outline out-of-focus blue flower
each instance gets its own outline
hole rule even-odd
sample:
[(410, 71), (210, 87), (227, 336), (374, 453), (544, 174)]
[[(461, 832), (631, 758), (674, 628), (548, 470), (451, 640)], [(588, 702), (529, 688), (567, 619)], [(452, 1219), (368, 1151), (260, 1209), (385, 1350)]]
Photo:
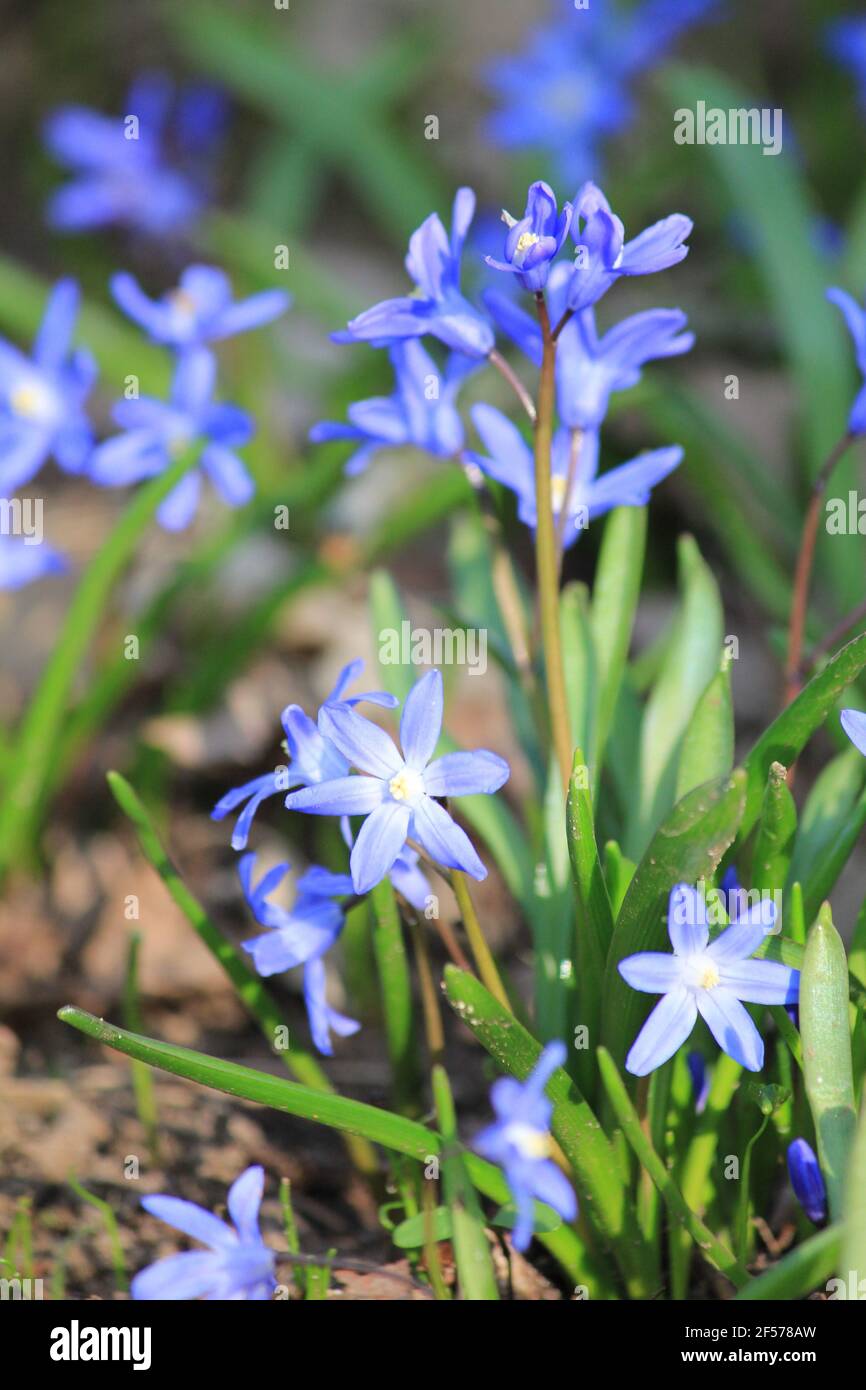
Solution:
[(510, 771), (506, 762), (488, 750), (448, 753), (430, 762), (440, 735), (443, 711), (442, 680), (438, 669), (421, 676), (406, 697), (399, 729), (403, 755), (384, 731), (343, 705), (326, 706), (320, 714), (320, 726), (351, 765), (366, 776), (346, 776), (289, 794), (286, 807), (315, 814), (366, 817), (353, 846), (350, 861), (355, 892), (366, 893), (388, 874), (409, 837), (415, 838), (434, 860), (446, 867), (463, 870), (479, 881), (488, 873), (466, 834), (434, 798), (496, 792), (505, 782)]
[(837, 19), (826, 26), (826, 44), (828, 52), (842, 67), (847, 68), (857, 83), (858, 98), (861, 105), (866, 109), (866, 18), (852, 15)]
[(213, 88), (199, 86), (189, 89), (176, 100), (172, 83), (161, 74), (150, 74), (136, 81), (128, 93), (126, 114), (111, 118), (84, 106), (64, 106), (52, 112), (45, 124), (45, 142), (53, 157), (73, 172), (73, 180), (55, 193), (48, 206), (48, 222), (61, 231), (75, 232), (109, 225), (120, 226), (157, 238), (186, 231), (203, 208), (205, 193), (201, 178), (204, 157), (222, 132), (224, 102)]
[(178, 358), (168, 403), (148, 396), (120, 401), (113, 407), (113, 419), (125, 432), (100, 443), (91, 454), (89, 473), (94, 482), (107, 486), (125, 486), (162, 473), (187, 450), (200, 443), (199, 465), (188, 472), (162, 502), (156, 514), (160, 523), (168, 530), (183, 530), (191, 523), (198, 506), (202, 482), (206, 476), (227, 505), (238, 507), (249, 501), (255, 490), (254, 482), (235, 450), (253, 436), (255, 425), (247, 412), (232, 404), (213, 403), (217, 361), (208, 349), (196, 347)]
[(443, 378), (436, 364), (416, 339), (394, 344), (389, 353), (396, 377), (396, 390), (391, 397), (376, 397), (354, 403), (348, 409), (349, 424), (326, 421), (315, 425), (308, 436), (314, 444), (346, 439), (361, 445), (346, 463), (346, 474), (353, 476), (364, 471), (374, 454), (384, 448), (414, 446), (442, 457), (451, 457), (462, 449), (464, 441), (463, 425), (456, 404), (458, 393), (468, 374), (477, 368), (479, 360), (459, 353), (450, 354)]
[(558, 0), (562, 15), (530, 32), (524, 52), (488, 63), (484, 74), (501, 104), (488, 123), (489, 138), (504, 148), (551, 151), (559, 180), (575, 189), (583, 178), (598, 171), (601, 141), (630, 125), (636, 111), (631, 89), (635, 77), (661, 59), (682, 31), (702, 19), (717, 7), (716, 0), (642, 0), (629, 7), (606, 0), (577, 9), (573, 0)]
[(827, 291), (827, 298), (841, 310), (854, 345), (856, 362), (864, 382), (853, 403), (848, 420), (848, 431), (853, 434), (860, 434), (866, 432), (866, 312), (849, 293), (840, 288), (832, 288)]
[(551, 1144), (549, 1129), (553, 1107), (544, 1092), (552, 1073), (564, 1064), (567, 1055), (565, 1045), (558, 1041), (547, 1044), (524, 1084), (511, 1077), (499, 1078), (490, 1090), (496, 1121), (476, 1135), (472, 1146), (480, 1155), (502, 1167), (515, 1201), (518, 1216), (513, 1232), (513, 1245), (522, 1252), (529, 1246), (534, 1227), (533, 1201), (538, 1200), (550, 1206), (567, 1222), (577, 1216), (577, 1201), (571, 1185), (550, 1156)]
[(43, 542), (29, 545), (25, 540), (0, 534), (0, 591), (20, 589), (46, 576), (65, 572), (68, 568), (68, 562), (64, 556)]
[(790, 1180), (795, 1194), (807, 1216), (816, 1225), (825, 1222), (827, 1215), (827, 1195), (824, 1181), (818, 1160), (811, 1146), (802, 1138), (796, 1138), (789, 1144), (787, 1152), (787, 1162)]
[(0, 338), (0, 490), (6, 497), (29, 481), (52, 454), (65, 472), (81, 473), (93, 448), (93, 433), (83, 407), (97, 374), (96, 362), (86, 349), (70, 350), (79, 304), (79, 292), (74, 280), (62, 279), (51, 290), (30, 358)]
[(486, 255), (486, 263), (496, 269), (516, 274), (522, 287), (532, 293), (538, 293), (546, 287), (552, 261), (560, 251), (571, 225), (572, 205), (566, 201), (560, 214), (553, 190), (542, 180), (530, 185), (524, 217), (518, 221), (504, 210), (502, 216), (509, 229), (505, 240), (504, 261)]
[(178, 286), (156, 301), (144, 293), (135, 277), (125, 272), (116, 273), (111, 280), (111, 291), (120, 308), (146, 331), (153, 340), (176, 349), (185, 349), (228, 338), (268, 323), (286, 311), (291, 303), (291, 295), (280, 289), (267, 290), (240, 301), (233, 301), (229, 277), (219, 268), (198, 264), (189, 266), (181, 275)]
[(688, 1053), (686, 1060), (692, 1085), (695, 1110), (696, 1114), (701, 1114), (705, 1108), (710, 1088), (710, 1079), (705, 1059), (699, 1051), (693, 1050)]
[(287, 910), (266, 901), (290, 869), (287, 863), (280, 864), (265, 873), (257, 885), (253, 883), (256, 855), (251, 853), (243, 856), (238, 866), (243, 891), (256, 919), (269, 930), (243, 945), (261, 976), (268, 977), (300, 965), (304, 965), (304, 995), (312, 1039), (317, 1049), (325, 1055), (333, 1055), (330, 1033), (348, 1037), (360, 1029), (360, 1023), (341, 1014), (328, 1005), (326, 997), (326, 975), (323, 957), (337, 940), (344, 923), (344, 912), (333, 896), (352, 893), (352, 879), (347, 875), (336, 874), (315, 865), (298, 879), (296, 899), (291, 909)]
[(225, 1221), (193, 1202), (166, 1195), (145, 1196), (141, 1204), (148, 1212), (184, 1234), (208, 1246), (208, 1251), (189, 1251), (169, 1256), (142, 1270), (131, 1281), (131, 1295), (134, 1300), (159, 1301), (205, 1299), (214, 1301), (270, 1299), (276, 1286), (274, 1274), (275, 1254), (263, 1242), (259, 1228), (259, 1213), (264, 1187), (264, 1169), (252, 1165), (237, 1178), (228, 1191), (227, 1202), (230, 1222)]
[[(680, 309), (652, 309), (630, 316), (598, 338), (593, 308), (589, 307), (567, 321), (559, 334), (556, 358), (557, 407), (563, 425), (586, 430), (599, 429), (606, 415), (611, 393), (634, 386), (640, 379), (642, 367), (649, 361), (683, 354), (694, 345), (694, 334), (684, 331), (688, 319)], [(490, 289), (482, 297), (497, 324), (538, 367), (542, 363), (542, 336), (537, 320), (508, 297)], [(566, 296), (572, 273), (570, 267), (561, 263), (552, 270), (546, 291), (551, 319), (556, 324), (566, 310)]]
[(475, 211), (475, 194), (469, 187), (458, 189), (454, 202), (450, 239), (437, 213), (431, 214), (411, 236), (405, 265), (417, 289), (413, 294), (382, 301), (350, 321), (346, 330), (332, 335), (339, 342), (367, 341), (377, 346), (389, 346), (399, 340), (431, 334), (454, 351), (478, 358), (486, 358), (494, 346), (494, 336), (489, 321), (460, 293), (460, 264), (464, 242)]
[[(683, 458), (683, 449), (676, 445), (649, 451), (597, 477), (599, 444), (597, 431), (561, 428), (554, 433), (551, 452), (553, 517), (560, 527), (564, 547), (569, 548), (591, 521), (617, 506), (645, 506), (652, 488), (677, 467)], [(488, 454), (467, 452), (467, 459), (516, 494), (520, 519), (534, 530), (537, 518), (533, 451), (516, 426), (504, 414), (484, 402), (473, 407), (471, 416)]]
[[(259, 806), (265, 799), (298, 786), (306, 786), (349, 775), (349, 763), (311, 718), (295, 703), (283, 709), (281, 720), (285, 735), (285, 747), (290, 759), (288, 767), (258, 777), (226, 793), (217, 804), (211, 814), (213, 820), (220, 820), (246, 802), (233, 830), (232, 847), (236, 850), (245, 849), (254, 816)], [(398, 703), (395, 697), (385, 692), (375, 691), (347, 697), (344, 692), (363, 670), (363, 659), (356, 659), (343, 667), (332, 690), (321, 708), (342, 702), (351, 708), (363, 700), (387, 709), (394, 708)]]
[(569, 309), (575, 312), (597, 303), (620, 276), (641, 276), (661, 271), (684, 259), (689, 249), (684, 243), (694, 227), (691, 219), (681, 214), (673, 214), (653, 224), (630, 241), (625, 242), (623, 223), (612, 211), (602, 190), (589, 181), (581, 189), (575, 201), (571, 235), (576, 247), (574, 267), (566, 298)]
[(747, 911), (711, 942), (707, 922), (707, 903), (694, 887), (682, 883), (671, 890), (668, 909), (668, 928), (674, 955), (644, 951), (618, 962), (619, 973), (635, 989), (664, 996), (647, 1018), (626, 1059), (626, 1067), (633, 1075), (644, 1075), (664, 1064), (690, 1035), (700, 1012), (720, 1048), (748, 1070), (759, 1071), (763, 1065), (764, 1044), (743, 1002), (784, 1005), (798, 1001), (799, 972), (779, 962), (750, 959), (775, 921), (775, 904), (764, 900)]

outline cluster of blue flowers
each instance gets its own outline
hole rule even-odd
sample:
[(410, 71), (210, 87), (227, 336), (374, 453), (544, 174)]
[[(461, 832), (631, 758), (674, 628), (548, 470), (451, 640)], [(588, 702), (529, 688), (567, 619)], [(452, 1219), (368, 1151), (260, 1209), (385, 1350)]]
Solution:
[(639, 76), (663, 58), (683, 31), (719, 10), (718, 0), (640, 0), (629, 6), (614, 0), (591, 0), (584, 4), (569, 0), (557, 0), (557, 14), (550, 22), (532, 29), (525, 47), (518, 56), (500, 58), (487, 65), (484, 75), (499, 104), (487, 123), (487, 133), (492, 142), (505, 149), (547, 152), (560, 181), (575, 189), (587, 173), (599, 173), (602, 142), (629, 127), (637, 111), (632, 88)]
[[(535, 297), (545, 293), (551, 321), (559, 327), (556, 360), (557, 405), (560, 421), (552, 451), (553, 504), (565, 547), (573, 544), (590, 520), (619, 505), (645, 505), (652, 488), (679, 465), (684, 452), (677, 445), (651, 450), (599, 477), (599, 433), (612, 393), (636, 384), (646, 362), (687, 352), (695, 341), (680, 309), (658, 309), (633, 315), (599, 337), (594, 307), (620, 277), (649, 275), (675, 265), (687, 255), (691, 220), (675, 213), (629, 240), (601, 190), (589, 182), (560, 210), (550, 186), (537, 181), (530, 187), (523, 217), (502, 214), (508, 226), (502, 260), (487, 256), (488, 265), (513, 277), (517, 285)], [(358, 402), (349, 408), (348, 423), (322, 422), (310, 431), (313, 442), (347, 439), (359, 445), (346, 466), (349, 473), (361, 472), (378, 449), (410, 445), (475, 468), (515, 492), (519, 518), (532, 528), (536, 522), (532, 451), (517, 428), (496, 408), (479, 402), (470, 413), (486, 452), (467, 449), (457, 399), (461, 385), (495, 350), (497, 328), (535, 365), (540, 365), (543, 346), (540, 324), (507, 293), (488, 288), (479, 309), (461, 291), (461, 255), (475, 209), (475, 194), (463, 187), (455, 197), (450, 237), (435, 213), (412, 234), (405, 264), (416, 288), (412, 294), (383, 301), (356, 317), (334, 337), (339, 342), (364, 342), (389, 350), (396, 377), (395, 395)], [(443, 375), (417, 339), (431, 336), (450, 349)], [(553, 263), (571, 237), (575, 259)]]
[[(185, 449), (200, 447), (198, 466), (188, 473), (164, 501), (157, 516), (166, 529), (181, 529), (191, 522), (197, 506), (202, 477), (207, 475), (228, 505), (240, 506), (251, 498), (255, 486), (235, 450), (253, 435), (253, 420), (237, 406), (213, 402), (217, 363), (206, 343), (269, 322), (288, 308), (289, 297), (281, 290), (267, 291), (233, 303), (228, 278), (217, 268), (194, 264), (183, 273), (179, 287), (155, 302), (148, 299), (130, 276), (117, 276), (111, 286), (117, 302), (156, 341), (175, 349), (176, 364), (169, 402), (141, 396), (117, 402), (112, 415), (123, 433), (97, 444), (85, 406), (98, 374), (91, 352), (71, 346), (81, 298), (76, 284), (67, 278), (54, 285), (29, 358), (12, 344), (0, 339), (0, 493), (7, 497), (31, 481), (50, 457), (65, 471), (107, 486), (124, 486), (162, 473)], [(0, 537), (0, 588), (14, 588), (65, 568), (63, 558), (46, 545), (35, 546), (13, 537)]]
[[(418, 911), (423, 911), (430, 891), (412, 840), (438, 865), (484, 879), (487, 871), (467, 835), (441, 803), (441, 799), (497, 791), (509, 777), (508, 764), (488, 750), (447, 753), (434, 759), (443, 719), (442, 675), (435, 668), (419, 678), (405, 699), (400, 724), (401, 752), (380, 727), (358, 714), (355, 708), (361, 701), (392, 709), (399, 702), (381, 690), (348, 697), (345, 691), (360, 674), (364, 663), (358, 659), (345, 666), (313, 722), (297, 704), (288, 706), (281, 716), (290, 763), (229, 791), (214, 807), (213, 818), (219, 820), (241, 807), (231, 841), (235, 850), (245, 849), (255, 813), (264, 800), (282, 792), (287, 809), (338, 817), (349, 852), (349, 874), (335, 874), (315, 865), (297, 881), (295, 902), (290, 912), (267, 901), (290, 866), (279, 864), (254, 885), (255, 855), (244, 855), (239, 868), (244, 893), (257, 921), (268, 930), (246, 946), (260, 975), (272, 975), (303, 964), (305, 1001), (314, 1044), (324, 1054), (332, 1053), (331, 1031), (345, 1037), (360, 1026), (327, 1006), (323, 957), (338, 938), (344, 922), (344, 908), (335, 899), (365, 893), (388, 876), (396, 890)], [(351, 817), (364, 818), (356, 834), (351, 825)]]

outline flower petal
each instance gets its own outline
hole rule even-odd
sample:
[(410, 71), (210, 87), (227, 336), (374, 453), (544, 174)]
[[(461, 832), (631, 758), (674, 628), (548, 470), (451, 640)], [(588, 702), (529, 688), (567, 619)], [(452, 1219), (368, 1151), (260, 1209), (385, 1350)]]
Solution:
[(383, 783), (378, 778), (359, 776), (346, 776), (311, 785), (289, 794), (285, 802), (286, 809), (321, 815), (365, 815), (373, 811), (381, 804), (385, 791)]
[(130, 1287), (132, 1300), (147, 1301), (192, 1300), (209, 1293), (223, 1274), (223, 1266), (220, 1257), (209, 1251), (189, 1251), (166, 1257), (145, 1268), (133, 1277)]
[(671, 890), (668, 907), (668, 933), (676, 955), (681, 956), (700, 953), (704, 950), (709, 939), (705, 901), (695, 888), (682, 882)]
[(433, 859), (443, 866), (462, 870), (478, 881), (487, 877), (487, 871), (465, 832), (436, 801), (425, 795), (414, 802), (413, 811), (415, 835), (422, 846)]
[(720, 984), (745, 1002), (773, 1005), (793, 1005), (799, 1001), (800, 972), (780, 962), (765, 960), (740, 960), (720, 965)]
[(425, 787), (430, 797), (454, 796), (495, 793), (508, 779), (511, 771), (506, 761), (488, 750), (480, 749), (472, 751), (448, 753), (430, 763), (424, 774)]
[(440, 735), (443, 712), (443, 690), (441, 673), (437, 669), (433, 669), (420, 678), (413, 686), (406, 697), (400, 724), (400, 741), (406, 764), (415, 770), (423, 770), (432, 756)]
[(245, 1170), (232, 1184), (228, 1191), (227, 1204), (230, 1218), (242, 1241), (258, 1242), (259, 1238), (258, 1216), (264, 1189), (264, 1169), (259, 1165), (252, 1165)]
[(404, 761), (390, 737), (379, 727), (343, 704), (325, 705), (320, 713), (319, 726), (322, 733), (330, 739), (351, 764), (363, 772), (384, 780), (390, 780), (404, 767)]
[(621, 975), (632, 988), (649, 993), (667, 993), (679, 982), (681, 971), (681, 963), (677, 957), (666, 953), (648, 952), (641, 952), (621, 960), (617, 967)]
[(149, 1213), (187, 1235), (216, 1249), (230, 1248), (236, 1244), (236, 1238), (230, 1227), (223, 1221), (196, 1203), (168, 1195), (154, 1195), (141, 1198), (141, 1204)]
[(866, 713), (852, 709), (846, 709), (841, 712), (840, 721), (845, 732), (857, 749), (866, 757)]
[(552, 1160), (546, 1158), (533, 1167), (532, 1177), (535, 1198), (553, 1208), (564, 1220), (569, 1221), (576, 1217), (578, 1209), (576, 1196), (572, 1187), (565, 1175)]
[(364, 822), (358, 834), (350, 856), (350, 865), (356, 893), (364, 893), (380, 882), (388, 873), (406, 841), (412, 811), (408, 803), (389, 800), (384, 802), (373, 811)]
[(671, 1057), (691, 1033), (697, 1018), (697, 1007), (693, 993), (678, 985), (661, 999), (649, 1015), (630, 1050), (626, 1060), (626, 1069), (634, 1075), (643, 1076), (659, 1067)]
[(752, 1071), (759, 1071), (763, 1065), (764, 1045), (760, 1035), (748, 1012), (732, 990), (720, 985), (710, 990), (702, 990), (697, 993), (697, 1006), (720, 1048), (743, 1066)]

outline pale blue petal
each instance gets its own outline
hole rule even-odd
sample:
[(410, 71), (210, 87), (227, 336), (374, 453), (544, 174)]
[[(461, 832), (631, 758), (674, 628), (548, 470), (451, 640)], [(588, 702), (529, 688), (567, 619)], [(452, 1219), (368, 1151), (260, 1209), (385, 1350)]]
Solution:
[(485, 749), (448, 753), (429, 764), (424, 773), (425, 789), (430, 796), (437, 797), (495, 793), (508, 779), (511, 770), (503, 758)]
[(756, 1027), (745, 1007), (731, 990), (720, 985), (710, 990), (700, 990), (697, 995), (697, 1007), (721, 1049), (747, 1069), (753, 1071), (762, 1070), (764, 1055), (764, 1045)]
[(487, 871), (466, 834), (440, 805), (428, 796), (423, 796), (413, 805), (413, 816), (415, 836), (429, 855), (438, 863), (446, 867), (463, 870), (479, 882), (487, 877)]
[(264, 1189), (264, 1169), (259, 1165), (254, 1165), (247, 1168), (232, 1184), (228, 1192), (227, 1203), (229, 1215), (242, 1241), (257, 1242), (259, 1238), (258, 1216)]
[(366, 815), (380, 805), (385, 793), (384, 785), (378, 778), (359, 776), (347, 776), (311, 785), (289, 794), (285, 802), (287, 809), (322, 815)]
[(857, 749), (866, 757), (866, 713), (852, 709), (846, 709), (841, 712), (840, 721), (845, 732)]
[(230, 1227), (220, 1219), (195, 1203), (169, 1195), (154, 1195), (141, 1198), (142, 1205), (149, 1213), (187, 1235), (216, 1249), (230, 1248), (236, 1244), (236, 1238)]
[(709, 940), (706, 905), (705, 901), (695, 888), (687, 884), (678, 884), (671, 890), (668, 907), (668, 932), (676, 955), (685, 956), (703, 952)]
[(648, 993), (667, 993), (679, 982), (681, 974), (681, 962), (677, 957), (667, 954), (652, 952), (641, 952), (619, 961), (618, 971), (632, 988)]
[(413, 686), (406, 697), (400, 723), (400, 741), (406, 764), (415, 770), (423, 770), (432, 756), (440, 735), (443, 713), (443, 689), (441, 673), (434, 668), (421, 677)]
[(677, 1050), (692, 1032), (697, 1018), (697, 1007), (693, 993), (678, 984), (653, 1009), (639, 1033), (626, 1058), (626, 1068), (632, 1075), (643, 1076), (663, 1065)]
[(221, 1257), (206, 1251), (191, 1251), (172, 1255), (149, 1266), (134, 1276), (130, 1285), (130, 1294), (134, 1301), (163, 1301), (192, 1300), (209, 1293), (224, 1272)]
[(373, 811), (364, 822), (358, 834), (350, 856), (350, 863), (355, 890), (359, 894), (367, 892), (387, 875), (405, 842), (412, 813), (408, 803), (390, 800), (384, 802)]
[(800, 976), (799, 971), (780, 962), (764, 960), (740, 960), (742, 961), (722, 964), (720, 970), (720, 983), (744, 1002), (772, 1005), (790, 1005), (798, 1003)]
[(404, 762), (392, 740), (383, 730), (344, 705), (324, 705), (320, 715), (320, 730), (330, 739), (353, 766), (374, 777), (389, 780), (398, 774), (404, 766)]

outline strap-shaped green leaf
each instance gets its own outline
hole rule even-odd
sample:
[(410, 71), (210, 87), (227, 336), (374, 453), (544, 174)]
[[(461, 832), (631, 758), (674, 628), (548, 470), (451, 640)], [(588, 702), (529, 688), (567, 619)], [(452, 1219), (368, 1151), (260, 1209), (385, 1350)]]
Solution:
[(856, 1123), (849, 1014), (849, 979), (844, 945), (833, 923), (829, 904), (825, 903), (808, 935), (801, 976), (799, 1006), (805, 1083), (816, 1132), (819, 1158), (826, 1183), (831, 1217), (839, 1221), (844, 1213), (844, 1186)]
[(725, 650), (718, 670), (708, 684), (700, 698), (684, 735), (677, 768), (676, 799), (680, 799), (696, 787), (730, 773), (734, 762), (734, 715), (730, 679), (730, 656)]

